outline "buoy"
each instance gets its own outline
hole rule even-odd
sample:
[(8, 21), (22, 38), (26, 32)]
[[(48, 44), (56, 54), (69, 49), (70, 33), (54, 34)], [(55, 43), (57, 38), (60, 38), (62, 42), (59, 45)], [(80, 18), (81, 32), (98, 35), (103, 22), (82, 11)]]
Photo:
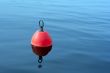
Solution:
[(39, 56), (38, 62), (41, 63), (43, 59), (43, 56), (47, 55), (50, 51), (52, 47), (52, 40), (48, 32), (43, 30), (44, 24), (43, 20), (40, 20), (39, 22), (40, 30), (35, 32), (32, 37), (31, 42), (32, 49), (35, 54)]

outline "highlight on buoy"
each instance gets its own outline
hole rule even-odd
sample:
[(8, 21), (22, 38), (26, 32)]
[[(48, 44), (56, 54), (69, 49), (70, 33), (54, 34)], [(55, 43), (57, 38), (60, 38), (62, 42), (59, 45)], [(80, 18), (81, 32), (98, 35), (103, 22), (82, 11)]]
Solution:
[(44, 28), (44, 24), (43, 20), (40, 20), (39, 23), (40, 30), (36, 31), (33, 35), (31, 40), (31, 44), (33, 52), (37, 55), (38, 55), (39, 59), (38, 60), (39, 63), (42, 63), (43, 59), (43, 56), (45, 56), (49, 53), (52, 48), (52, 40), (48, 32), (44, 31), (43, 26)]

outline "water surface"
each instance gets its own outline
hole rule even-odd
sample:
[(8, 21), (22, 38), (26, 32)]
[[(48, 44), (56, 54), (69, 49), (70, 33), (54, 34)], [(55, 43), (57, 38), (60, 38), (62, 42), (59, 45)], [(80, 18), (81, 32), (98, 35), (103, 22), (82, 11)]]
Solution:
[[(96, 73), (110, 73), (110, 1), (108, 0), (1, 0), (0, 3), (0, 73), (45, 73)], [(53, 40), (53, 48), (51, 52), (46, 56), (44, 58), (43, 66), (40, 70), (38, 67), (37, 58), (35, 54), (32, 51), (30, 44), (31, 37), (34, 32), (39, 28), (38, 25), (38, 20), (43, 19), (45, 23), (45, 30), (49, 32)]]

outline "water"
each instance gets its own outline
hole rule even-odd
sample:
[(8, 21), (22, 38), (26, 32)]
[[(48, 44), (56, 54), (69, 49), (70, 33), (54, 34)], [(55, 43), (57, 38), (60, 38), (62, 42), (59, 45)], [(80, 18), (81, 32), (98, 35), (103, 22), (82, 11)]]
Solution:
[[(1, 0), (0, 3), (0, 73), (110, 73), (110, 1), (108, 0)], [(38, 20), (43, 19), (45, 23), (45, 30), (49, 32), (53, 40), (53, 48), (51, 52), (46, 56), (44, 58), (43, 66), (40, 70), (37, 66), (38, 66), (37, 59), (36, 55), (33, 53), (31, 48), (30, 41), (33, 33), (39, 28), (38, 25)]]

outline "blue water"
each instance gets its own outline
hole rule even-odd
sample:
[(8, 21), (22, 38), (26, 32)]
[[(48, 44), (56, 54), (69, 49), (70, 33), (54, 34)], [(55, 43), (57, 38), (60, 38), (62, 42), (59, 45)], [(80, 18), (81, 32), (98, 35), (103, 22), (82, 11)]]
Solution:
[[(0, 0), (0, 73), (110, 73), (110, 0)], [(45, 23), (45, 30), (49, 32), (53, 40), (53, 46), (52, 50), (48, 55), (44, 57), (44, 62), (41, 64), (44, 66), (40, 69), (36, 66), (38, 66), (37, 57), (32, 51), (30, 44), (31, 38), (34, 32), (39, 28), (38, 25), (38, 20), (43, 19)]]

